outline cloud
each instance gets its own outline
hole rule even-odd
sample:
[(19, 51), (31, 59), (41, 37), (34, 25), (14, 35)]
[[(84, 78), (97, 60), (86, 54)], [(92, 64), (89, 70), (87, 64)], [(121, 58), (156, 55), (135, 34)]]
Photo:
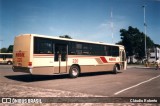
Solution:
[(109, 24), (105, 23), (101, 23), (98, 27), (99, 28), (104, 28), (108, 27)]
[(71, 29), (60, 28), (52, 26), (51, 25), (48, 29), (50, 33), (51, 33), (56, 36), (63, 35), (68, 35), (72, 37), (73, 39), (77, 39), (81, 38), (82, 34), (82, 33), (78, 31), (74, 31)]
[[(77, 29), (75, 28), (74, 30), (68, 27), (68, 28), (57, 27), (51, 26), (48, 28), (49, 32), (53, 34), (54, 35), (65, 35), (65, 34), (69, 35), (74, 39), (86, 40), (90, 41), (101, 42), (109, 43), (113, 43), (112, 40), (112, 32), (111, 23), (110, 19), (107, 19), (99, 23), (93, 27), (89, 27), (89, 29)], [(120, 41), (120, 29), (125, 28), (125, 29), (128, 28), (129, 22), (126, 18), (127, 17), (121, 16), (116, 16), (113, 20), (113, 31), (114, 43), (118, 43), (116, 42)]]
[[(117, 16), (117, 17), (113, 19), (113, 23), (111, 23), (111, 22), (108, 18), (108, 21), (106, 20), (98, 25), (97, 26), (96, 30), (94, 32), (91, 37), (92, 37), (92, 39), (96, 41), (97, 40), (103, 42), (111, 43), (115, 43), (119, 41), (120, 41), (120, 29), (124, 28), (128, 28), (129, 24), (129, 21), (125, 18), (127, 17), (121, 16)], [(113, 34), (113, 40), (112, 37), (112, 32)]]

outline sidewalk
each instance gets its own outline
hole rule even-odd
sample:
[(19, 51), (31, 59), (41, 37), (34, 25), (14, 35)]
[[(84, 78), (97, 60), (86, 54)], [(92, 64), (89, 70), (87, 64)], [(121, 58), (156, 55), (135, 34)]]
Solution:
[(154, 69), (155, 67), (156, 66), (151, 66), (147, 67), (144, 65), (136, 65), (132, 64), (134, 65), (127, 65), (127, 68), (137, 68), (150, 69)]

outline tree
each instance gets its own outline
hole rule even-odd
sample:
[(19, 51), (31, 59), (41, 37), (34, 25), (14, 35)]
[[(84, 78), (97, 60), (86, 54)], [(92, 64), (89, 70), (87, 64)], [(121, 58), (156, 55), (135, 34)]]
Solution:
[(122, 41), (117, 42), (119, 43), (115, 43), (118, 45), (122, 45)]
[(1, 53), (6, 53), (7, 52), (7, 48), (2, 48), (1, 51)]
[[(144, 41), (145, 35), (144, 33), (139, 31), (139, 29), (131, 27), (130, 25), (128, 28), (128, 30), (124, 29), (121, 29), (120, 32), (122, 34), (120, 34), (122, 41), (122, 43), (125, 47), (127, 55), (127, 57), (130, 57), (130, 62), (133, 62), (133, 56), (135, 56), (135, 58), (141, 61), (142, 60), (145, 58), (145, 50), (144, 45), (145, 39)], [(149, 49), (152, 48), (153, 48), (154, 44), (152, 40), (151, 41), (150, 37), (146, 36), (146, 44), (148, 53), (146, 54), (149, 54)]]
[(159, 47), (160, 49), (160, 45), (158, 44), (154, 44), (155, 47)]
[(0, 52), (3, 53), (12, 53), (13, 51), (13, 45), (11, 45), (7, 48), (9, 49), (5, 48), (0, 49)]
[[(136, 51), (135, 58), (138, 60), (143, 60), (145, 57), (145, 50), (144, 45), (145, 47), (144, 41), (145, 43), (144, 37), (145, 39), (145, 34), (141, 32), (138, 37), (138, 35), (136, 36), (135, 37), (135, 48), (136, 46), (135, 51)], [(147, 61), (150, 56), (150, 51), (154, 46), (154, 42), (149, 38), (151, 37), (146, 36), (146, 47), (147, 45), (146, 53), (147, 57), (146, 55)]]
[(120, 34), (122, 41), (122, 45), (124, 45), (125, 46), (127, 58), (130, 57), (132, 58), (130, 58), (130, 62), (133, 62), (133, 58), (132, 57), (135, 53), (135, 50), (133, 44), (134, 46), (134, 36), (136, 31), (134, 31), (138, 29), (135, 29), (130, 26), (129, 25), (128, 30), (124, 29), (121, 29), (120, 32), (122, 34)]
[(13, 45), (10, 45), (7, 50), (8, 53), (12, 53), (13, 51)]
[(65, 38), (72, 39), (69, 35), (65, 35), (61, 36), (58, 37), (62, 38)]

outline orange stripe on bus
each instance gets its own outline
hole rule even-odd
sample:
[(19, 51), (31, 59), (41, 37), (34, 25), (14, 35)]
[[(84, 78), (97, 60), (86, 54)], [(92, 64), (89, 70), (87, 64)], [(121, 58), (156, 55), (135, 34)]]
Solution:
[(54, 54), (34, 54), (34, 56), (54, 56)]
[(95, 60), (96, 60), (98, 64), (103, 64), (103, 62), (99, 59), (101, 58), (95, 58)]

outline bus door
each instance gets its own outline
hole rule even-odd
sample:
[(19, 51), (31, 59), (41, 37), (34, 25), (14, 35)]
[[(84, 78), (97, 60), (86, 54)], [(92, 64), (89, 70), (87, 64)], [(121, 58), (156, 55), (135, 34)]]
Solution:
[(122, 68), (122, 69), (126, 70), (127, 65), (125, 52), (124, 50), (120, 50), (120, 60)]
[(54, 64), (54, 73), (66, 73), (67, 71), (67, 55), (68, 51), (67, 53), (68, 49), (66, 48), (68, 48), (67, 44), (55, 44), (55, 49)]

